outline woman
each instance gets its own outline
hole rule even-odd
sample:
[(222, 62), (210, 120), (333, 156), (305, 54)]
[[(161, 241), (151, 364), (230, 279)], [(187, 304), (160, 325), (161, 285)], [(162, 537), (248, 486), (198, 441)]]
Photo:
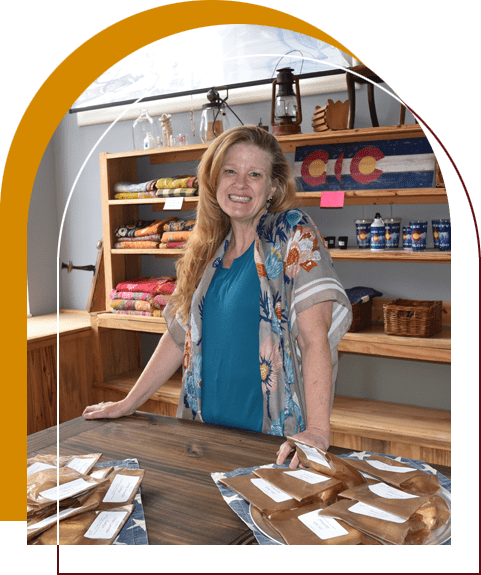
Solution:
[[(258, 127), (242, 126), (223, 133), (209, 146), (198, 168), (199, 200), (196, 225), (184, 255), (177, 263), (177, 288), (164, 312), (168, 328), (137, 383), (123, 401), (87, 407), (83, 414), (85, 418), (116, 417), (131, 414), (155, 392), (183, 364), (183, 383), (177, 416), (283, 436), (292, 436), (324, 449), (329, 447), (329, 420), (337, 371), (337, 346), (349, 327), (352, 316), (349, 301), (332, 266), (332, 260), (314, 223), (300, 210), (294, 208), (296, 185), (289, 163), (275, 138)], [(282, 465), (291, 449), (285, 441), (279, 449), (277, 463)], [(290, 466), (295, 468), (299, 463), (295, 454)]]

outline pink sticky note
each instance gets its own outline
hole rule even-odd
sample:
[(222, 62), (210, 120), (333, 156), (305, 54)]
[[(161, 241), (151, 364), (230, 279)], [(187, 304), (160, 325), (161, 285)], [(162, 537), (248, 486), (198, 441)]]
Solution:
[(322, 208), (336, 208), (344, 206), (344, 197), (345, 191), (324, 191), (321, 193), (320, 206)]

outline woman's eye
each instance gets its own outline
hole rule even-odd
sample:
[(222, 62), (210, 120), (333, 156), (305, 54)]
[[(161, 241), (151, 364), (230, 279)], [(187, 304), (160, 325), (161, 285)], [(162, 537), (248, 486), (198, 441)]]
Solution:
[(262, 176), (262, 174), (256, 172), (252, 172), (251, 175), (253, 177), (258, 178)]

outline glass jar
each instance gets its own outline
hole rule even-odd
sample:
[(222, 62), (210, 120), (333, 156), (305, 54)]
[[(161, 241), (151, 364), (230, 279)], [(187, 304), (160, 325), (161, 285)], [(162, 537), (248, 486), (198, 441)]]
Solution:
[(226, 108), (225, 104), (215, 102), (203, 105), (200, 127), (200, 136), (203, 143), (210, 143), (220, 134), (229, 129), (229, 122), (226, 113)]
[(140, 115), (133, 124), (132, 128), (134, 149), (138, 151), (148, 149), (159, 147), (160, 135), (157, 125), (148, 113), (146, 109), (142, 109)]

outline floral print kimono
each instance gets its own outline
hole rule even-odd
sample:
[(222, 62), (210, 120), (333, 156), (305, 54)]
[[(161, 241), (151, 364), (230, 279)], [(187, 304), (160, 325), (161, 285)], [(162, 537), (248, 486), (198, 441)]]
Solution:
[[(259, 316), (259, 367), (261, 374), (264, 404), (262, 432), (282, 436), (294, 435), (306, 429), (306, 408), (302, 372), (301, 356), (297, 340), (299, 333), (297, 319), (299, 313), (320, 302), (333, 300), (332, 322), (328, 336), (333, 364), (332, 401), (337, 370), (337, 346), (349, 328), (352, 318), (351, 305), (333, 267), (332, 260), (315, 225), (309, 216), (297, 208), (284, 212), (265, 212), (258, 225), (254, 249), (254, 257), (260, 281)], [(211, 280), (229, 244), (231, 230), (206, 268), (192, 299), (189, 323), (185, 326), (172, 315), (169, 304), (164, 311), (169, 332), (178, 346), (183, 350), (183, 381), (177, 417), (202, 421), (201, 391), (202, 357), (202, 324), (203, 302)], [(232, 346), (236, 341), (233, 332)]]

